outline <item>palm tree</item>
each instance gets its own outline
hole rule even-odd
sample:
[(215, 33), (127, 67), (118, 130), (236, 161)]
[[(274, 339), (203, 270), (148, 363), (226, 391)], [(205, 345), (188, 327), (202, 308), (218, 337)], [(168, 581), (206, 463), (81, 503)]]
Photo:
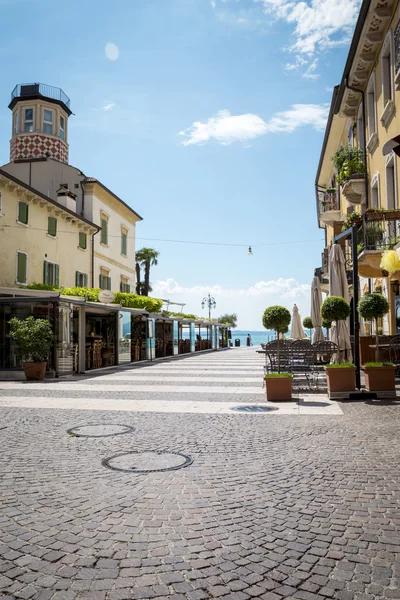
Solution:
[[(148, 297), (150, 289), (150, 267), (158, 265), (158, 260), (159, 252), (151, 248), (142, 248), (136, 252), (136, 270), (137, 276), (136, 289), (137, 293), (143, 293), (141, 294)], [(142, 284), (140, 281), (140, 268), (144, 269), (144, 281)]]

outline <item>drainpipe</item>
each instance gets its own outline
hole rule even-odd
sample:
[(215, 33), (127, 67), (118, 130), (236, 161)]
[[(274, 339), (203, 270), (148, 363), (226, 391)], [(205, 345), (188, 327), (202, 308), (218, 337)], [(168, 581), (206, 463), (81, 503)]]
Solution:
[(348, 84), (348, 78), (346, 77), (344, 81), (345, 87), (350, 90), (362, 94), (362, 108), (364, 131), (363, 156), (364, 167), (365, 187), (365, 200), (366, 208), (370, 207), (369, 206), (369, 194), (368, 183), (367, 160), (367, 151), (366, 132), (367, 134), (366, 125), (365, 95), (364, 90), (353, 87)]

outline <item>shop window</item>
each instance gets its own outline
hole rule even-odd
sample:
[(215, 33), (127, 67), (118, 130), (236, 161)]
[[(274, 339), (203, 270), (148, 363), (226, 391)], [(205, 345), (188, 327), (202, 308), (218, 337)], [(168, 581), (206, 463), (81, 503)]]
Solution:
[(122, 229), (121, 232), (121, 254), (125, 256), (127, 256), (127, 241), (128, 233), (126, 229)]
[(48, 134), (53, 134), (53, 114), (54, 114), (52, 110), (44, 109), (43, 114), (43, 131)]
[(43, 283), (47, 285), (51, 285), (59, 287), (59, 265), (57, 264), (46, 261), (44, 261)]
[(76, 271), (76, 275), (75, 284), (77, 287), (87, 287), (88, 285), (88, 277), (86, 273), (81, 273), (83, 272)]
[(101, 243), (105, 245), (108, 245), (108, 218), (105, 214), (101, 214)]
[(24, 110), (24, 126), (23, 128), (24, 132), (33, 132), (34, 130), (34, 109), (32, 108), (27, 108), (25, 109)]
[(87, 234), (84, 232), (79, 232), (79, 248), (84, 249), (88, 248), (87, 247)]
[(17, 251), (17, 273), (16, 282), (19, 284), (26, 285), (27, 283), (27, 253)]
[(20, 201), (19, 200), (18, 207), (18, 222), (22, 223), (23, 224), (28, 224), (28, 218), (29, 208), (27, 203)]
[(48, 217), (48, 230), (47, 232), (49, 236), (55, 237), (57, 233), (57, 219), (53, 217)]

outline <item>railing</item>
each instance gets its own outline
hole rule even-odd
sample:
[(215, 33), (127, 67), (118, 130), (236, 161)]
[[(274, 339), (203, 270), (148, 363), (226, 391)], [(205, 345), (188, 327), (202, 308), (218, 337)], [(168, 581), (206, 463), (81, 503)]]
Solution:
[(395, 74), (397, 74), (400, 70), (400, 20), (399, 20), (394, 31), (394, 43), (395, 65)]
[(327, 191), (320, 191), (318, 195), (318, 207), (320, 215), (325, 213), (329, 211), (335, 211), (340, 210), (339, 198), (337, 194), (336, 190), (331, 192)]
[(64, 93), (62, 89), (47, 85), (39, 83), (32, 83), (30, 84), (20, 84), (16, 85), (11, 95), (11, 101), (15, 98), (36, 96), (38, 95), (62, 102), (69, 108), (70, 106), (70, 100), (68, 96)]
[(358, 239), (358, 251), (359, 253), (365, 250), (370, 251), (382, 251), (391, 249), (400, 243), (400, 210), (393, 210), (391, 211), (385, 211), (367, 212), (363, 217), (363, 221), (359, 228)]

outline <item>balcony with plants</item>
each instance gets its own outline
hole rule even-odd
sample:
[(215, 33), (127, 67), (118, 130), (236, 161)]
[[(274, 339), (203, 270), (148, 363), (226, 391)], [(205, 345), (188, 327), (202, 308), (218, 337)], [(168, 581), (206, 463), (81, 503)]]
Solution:
[(359, 268), (360, 275), (364, 277), (382, 277), (382, 272), (380, 265), (383, 252), (396, 248), (400, 245), (400, 209), (385, 209), (369, 208), (359, 222), (357, 244)]
[(320, 221), (326, 224), (332, 224), (332, 223), (340, 220), (340, 201), (338, 192), (336, 188), (330, 188), (318, 192), (318, 217)]
[(337, 173), (337, 182), (341, 188), (341, 192), (348, 202), (354, 204), (361, 204), (365, 197), (365, 176), (364, 153), (360, 147), (347, 145), (335, 152), (331, 158)]

